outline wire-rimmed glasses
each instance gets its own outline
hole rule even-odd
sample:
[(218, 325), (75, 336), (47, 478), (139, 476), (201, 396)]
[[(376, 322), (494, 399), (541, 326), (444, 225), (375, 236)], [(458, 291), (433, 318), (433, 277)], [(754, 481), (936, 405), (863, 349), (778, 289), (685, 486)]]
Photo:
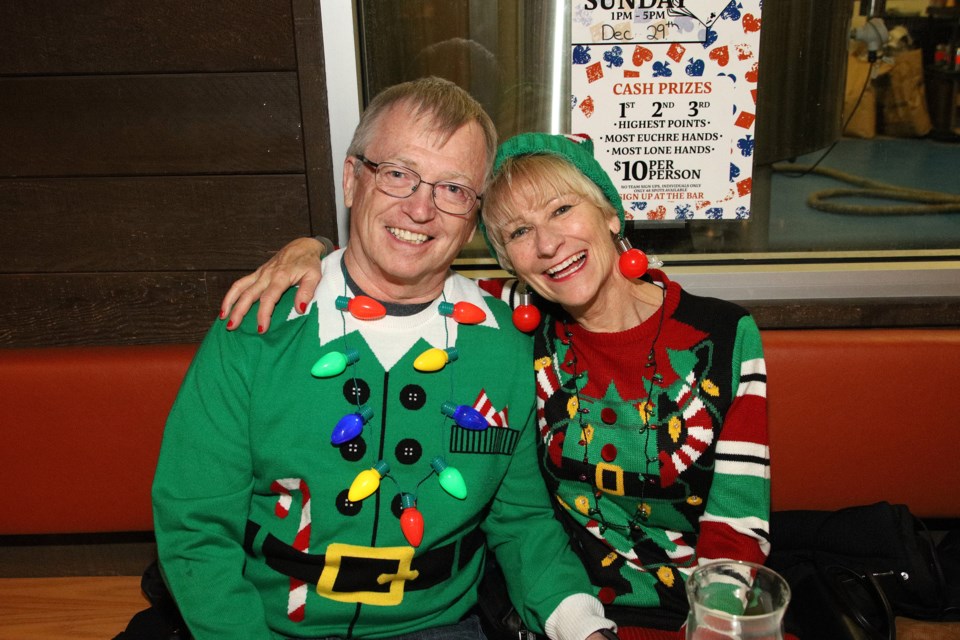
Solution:
[(432, 198), (436, 207), (444, 213), (460, 217), (466, 216), (472, 212), (482, 197), (472, 189), (464, 185), (448, 181), (432, 183), (425, 181), (418, 173), (404, 166), (388, 162), (376, 163), (361, 155), (356, 155), (357, 159), (374, 171), (376, 185), (383, 193), (396, 198), (406, 198), (412, 195), (419, 187), (421, 183), (429, 185), (432, 189)]

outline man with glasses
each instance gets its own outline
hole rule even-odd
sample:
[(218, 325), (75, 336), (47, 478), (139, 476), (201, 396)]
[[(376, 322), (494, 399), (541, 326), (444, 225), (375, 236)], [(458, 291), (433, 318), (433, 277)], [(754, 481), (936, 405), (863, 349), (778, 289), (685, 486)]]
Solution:
[(484, 638), (473, 616), (486, 548), (494, 551), (506, 573), (509, 594), (528, 626), (564, 640), (609, 636), (611, 627), (598, 600), (583, 592), (590, 582), (555, 518), (536, 460), (531, 342), (512, 328), (509, 309), (449, 269), (455, 257), (474, 233), (481, 196), (494, 156), (497, 135), (487, 114), (463, 91), (447, 81), (426, 79), (386, 89), (364, 112), (344, 164), (344, 198), (351, 211), (349, 244), (323, 259), (325, 276), (312, 297), (296, 298), (293, 290), (279, 299), (274, 328), (255, 318), (211, 330), (193, 362), (167, 423), (153, 491), (157, 541), (163, 575), (196, 638)]

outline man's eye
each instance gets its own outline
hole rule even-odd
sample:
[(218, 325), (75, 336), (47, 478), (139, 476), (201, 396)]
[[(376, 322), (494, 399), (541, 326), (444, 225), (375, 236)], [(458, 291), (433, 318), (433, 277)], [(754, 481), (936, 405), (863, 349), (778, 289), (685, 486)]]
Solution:
[(441, 185), (450, 195), (460, 196), (464, 194), (464, 189), (460, 186), (454, 183), (441, 183), (440, 187)]

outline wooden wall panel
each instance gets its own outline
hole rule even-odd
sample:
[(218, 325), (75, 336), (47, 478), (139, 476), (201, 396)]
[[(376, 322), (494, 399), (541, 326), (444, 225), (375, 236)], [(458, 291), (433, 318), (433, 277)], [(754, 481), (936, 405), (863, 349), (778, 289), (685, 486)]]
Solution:
[(158, 3), (139, 0), (73, 0), (65, 1), (0, 1), (0, 75), (45, 75), (121, 73), (278, 70), (295, 70), (295, 49), (292, 34), (291, 4), (289, 0), (164, 0)]
[(80, 179), (0, 179), (0, 273), (82, 272), (245, 269), (267, 257), (293, 237), (310, 234), (304, 175), (280, 175), (276, 176), (207, 176)]
[(21, 78), (0, 78), (0, 176), (125, 175), (254, 172), (303, 172), (303, 155), (296, 73), (267, 73), (263, 74), (203, 74), (151, 76), (101, 76)]
[(321, 233), (336, 238), (319, 0), (166, 0), (156, 3), (133, 0), (73, 0), (69, 2), (0, 2), (0, 297), (0, 347), (198, 342), (216, 317), (220, 299), (234, 279), (248, 273), (292, 237)]
[(198, 342), (217, 318), (220, 299), (233, 280), (244, 275), (246, 271), (138, 272), (98, 274), (70, 273), (51, 275), (0, 275), (0, 299), (4, 300), (0, 314), (0, 344), (21, 347), (43, 346), (153, 344)]

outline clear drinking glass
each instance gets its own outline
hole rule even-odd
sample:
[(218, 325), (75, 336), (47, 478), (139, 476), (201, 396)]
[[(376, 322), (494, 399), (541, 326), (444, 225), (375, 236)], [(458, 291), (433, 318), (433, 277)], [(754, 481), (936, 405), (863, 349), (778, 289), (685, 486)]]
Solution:
[(733, 560), (708, 563), (696, 569), (687, 581), (686, 587), (690, 608), (686, 624), (686, 640), (783, 640), (782, 620), (790, 599), (790, 587), (777, 572), (757, 564)]

